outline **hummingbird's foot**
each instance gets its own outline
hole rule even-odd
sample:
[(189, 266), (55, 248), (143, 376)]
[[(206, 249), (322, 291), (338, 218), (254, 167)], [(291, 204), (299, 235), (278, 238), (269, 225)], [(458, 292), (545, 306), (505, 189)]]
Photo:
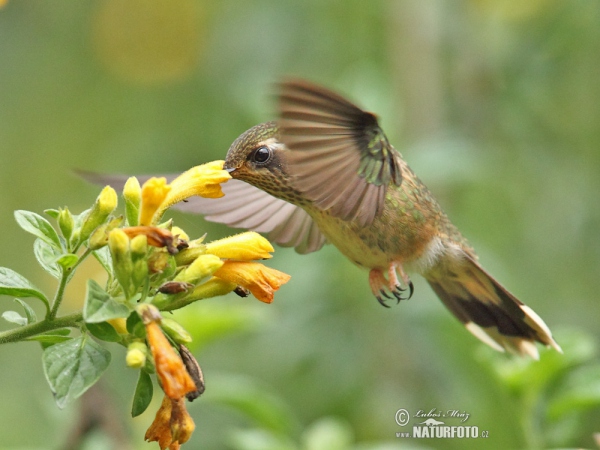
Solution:
[[(391, 263), (388, 269), (388, 279), (386, 279), (383, 271), (379, 269), (372, 269), (369, 274), (369, 281), (371, 289), (378, 302), (384, 307), (389, 308), (390, 306), (386, 303), (386, 299), (391, 299), (395, 298), (398, 304), (402, 300), (407, 300), (411, 298), (414, 291), (414, 286), (411, 280), (405, 273), (400, 264), (395, 263)], [(408, 288), (408, 295), (406, 298), (404, 294)], [(398, 273), (400, 276), (401, 282), (398, 277)]]
[[(398, 303), (402, 300), (409, 300), (412, 296), (414, 292), (414, 286), (408, 275), (404, 272), (402, 265), (397, 263), (391, 263), (388, 269), (389, 287), (392, 293), (396, 299)], [(402, 294), (408, 289), (409, 290), (408, 297), (403, 297)], [(401, 284), (398, 278), (398, 273), (402, 280)], [(402, 288), (402, 285), (406, 286), (408, 288)]]
[(388, 283), (384, 276), (383, 272), (379, 269), (372, 269), (369, 274), (369, 283), (372, 291), (378, 302), (384, 307), (389, 308), (390, 306), (386, 304), (386, 298), (389, 299), (393, 298), (386, 292)]

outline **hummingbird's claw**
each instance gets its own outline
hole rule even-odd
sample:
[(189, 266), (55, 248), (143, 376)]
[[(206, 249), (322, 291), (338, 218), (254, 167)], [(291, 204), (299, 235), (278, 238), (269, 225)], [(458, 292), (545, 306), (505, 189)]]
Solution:
[[(386, 304), (385, 300), (380, 296), (376, 296), (377, 301), (384, 307), (386, 308), (390, 308), (390, 306)], [(385, 296), (389, 298), (388, 296), (384, 294)], [(383, 289), (382, 292), (383, 294)]]
[(391, 299), (392, 297), (386, 293), (384, 289), (380, 289), (380, 294), (388, 299)]
[(393, 287), (395, 288), (391, 291), (393, 295), (396, 299), (398, 303), (402, 300), (409, 300), (412, 296), (414, 292), (414, 286), (411, 280), (409, 280), (408, 283), (408, 295), (409, 296), (405, 297), (402, 295), (407, 289), (398, 284)]

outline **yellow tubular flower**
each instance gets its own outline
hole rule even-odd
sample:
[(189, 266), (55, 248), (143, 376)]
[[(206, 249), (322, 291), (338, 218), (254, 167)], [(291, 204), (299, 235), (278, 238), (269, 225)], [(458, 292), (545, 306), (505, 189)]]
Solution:
[(225, 261), (223, 266), (213, 274), (214, 276), (247, 289), (259, 300), (268, 303), (273, 302), (274, 293), (282, 285), (288, 282), (291, 276), (284, 273), (255, 262), (237, 261)]
[(139, 221), (139, 225), (149, 225), (153, 224), (153, 218), (165, 200), (171, 190), (171, 186), (168, 185), (165, 177), (157, 178), (153, 177), (146, 181), (142, 187), (141, 198), (141, 205)]
[(252, 231), (242, 233), (206, 244), (206, 252), (217, 256), (221, 258), (248, 261), (260, 259), (268, 259), (273, 256), (269, 253), (274, 251), (274, 249), (268, 240), (257, 233)]
[(185, 172), (175, 179), (170, 185), (171, 189), (164, 201), (156, 211), (152, 220), (158, 222), (166, 210), (173, 205), (183, 200), (196, 195), (207, 198), (218, 198), (224, 195), (221, 189), (220, 184), (228, 181), (231, 177), (227, 171), (223, 170), (224, 161), (215, 161), (197, 166)]

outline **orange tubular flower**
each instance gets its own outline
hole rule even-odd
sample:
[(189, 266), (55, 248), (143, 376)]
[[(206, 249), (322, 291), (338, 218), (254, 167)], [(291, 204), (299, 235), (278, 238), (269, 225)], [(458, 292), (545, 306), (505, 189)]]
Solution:
[(157, 441), (162, 450), (168, 447), (171, 450), (176, 450), (180, 448), (180, 445), (188, 441), (195, 428), (195, 424), (185, 408), (185, 403), (183, 399), (175, 400), (165, 396), (153, 422), (148, 429), (145, 435), (145, 441)]
[(195, 383), (188, 373), (181, 359), (176, 353), (163, 333), (158, 323), (160, 320), (160, 315), (157, 310), (149, 305), (140, 305), (139, 310), (146, 329), (148, 343), (150, 347), (155, 363), (157, 375), (159, 376), (163, 390), (168, 397), (172, 399), (179, 399), (189, 392), (196, 390)]
[(223, 266), (214, 273), (214, 276), (221, 279), (248, 289), (258, 300), (268, 303), (273, 302), (274, 293), (282, 285), (288, 282), (291, 276), (284, 273), (255, 262), (237, 261), (225, 261)]

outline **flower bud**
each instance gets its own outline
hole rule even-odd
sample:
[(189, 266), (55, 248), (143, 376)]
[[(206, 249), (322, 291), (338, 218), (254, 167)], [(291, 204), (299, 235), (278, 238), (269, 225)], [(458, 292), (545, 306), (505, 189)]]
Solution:
[(194, 285), (199, 283), (204, 279), (210, 276), (223, 265), (223, 261), (218, 256), (205, 254), (200, 256), (193, 261), (189, 266), (184, 269), (175, 277), (174, 281), (183, 281)]
[(107, 185), (101, 192), (96, 201), (84, 220), (81, 228), (79, 240), (83, 241), (89, 237), (90, 235), (96, 228), (104, 223), (108, 217), (115, 209), (117, 205), (117, 195), (114, 189)]
[(172, 311), (183, 307), (193, 302), (205, 299), (228, 294), (234, 290), (237, 286), (236, 284), (226, 281), (216, 277), (212, 277), (210, 280), (197, 286), (190, 292), (184, 296), (175, 299), (162, 305), (157, 304), (156, 297), (153, 303), (164, 311)]
[(125, 203), (125, 207), (127, 222), (129, 226), (135, 226), (139, 224), (140, 204), (141, 206), (142, 191), (139, 182), (136, 177), (130, 177), (125, 184), (123, 190), (123, 196)]
[(179, 323), (172, 319), (167, 318), (163, 318), (161, 322), (161, 326), (164, 332), (170, 336), (176, 343), (181, 344), (187, 344), (192, 342), (192, 338), (190, 334)]
[(206, 252), (217, 256), (221, 258), (248, 261), (260, 259), (268, 259), (273, 256), (269, 253), (275, 251), (269, 241), (256, 232), (249, 231), (215, 241), (206, 244)]
[(68, 208), (59, 210), (58, 220), (58, 224), (64, 238), (68, 241), (72, 234), (74, 226), (74, 219)]
[(204, 245), (201, 244), (193, 247), (189, 247), (181, 251), (175, 255), (175, 259), (177, 266), (185, 266), (190, 264), (200, 256), (205, 254), (206, 250)]
[(146, 362), (147, 351), (147, 347), (144, 343), (140, 342), (132, 342), (128, 347), (126, 357), (126, 365), (131, 368), (138, 369), (143, 368)]
[(147, 248), (147, 239), (145, 235), (139, 235), (130, 240), (130, 246), (132, 265), (132, 282), (136, 289), (144, 284), (148, 276), (148, 265), (146, 260)]
[(109, 234), (109, 246), (112, 258), (113, 267), (115, 275), (125, 294), (129, 299), (134, 293), (135, 288), (132, 283), (132, 278), (133, 264), (131, 259), (130, 244), (130, 240), (126, 233), (121, 228), (115, 228)]
[(123, 217), (121, 216), (111, 220), (108, 224), (101, 225), (100, 227), (96, 228), (89, 238), (88, 241), (88, 248), (92, 250), (96, 250), (101, 248), (108, 244), (108, 236), (109, 232), (118, 227), (122, 225), (123, 221)]

